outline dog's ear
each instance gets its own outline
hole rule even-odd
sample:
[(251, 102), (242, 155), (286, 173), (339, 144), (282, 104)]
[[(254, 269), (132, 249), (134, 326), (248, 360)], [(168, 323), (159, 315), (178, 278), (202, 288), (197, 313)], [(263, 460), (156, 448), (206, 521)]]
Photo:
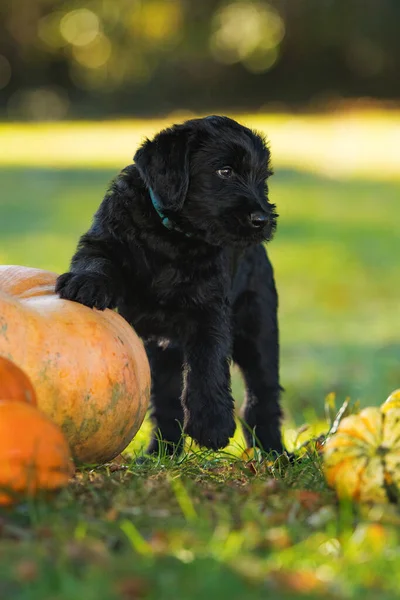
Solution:
[(157, 198), (161, 208), (166, 210), (177, 211), (182, 207), (186, 197), (189, 183), (189, 129), (181, 126), (176, 126), (161, 132), (152, 140), (148, 140), (139, 148), (134, 157), (134, 161), (147, 187), (151, 188)]

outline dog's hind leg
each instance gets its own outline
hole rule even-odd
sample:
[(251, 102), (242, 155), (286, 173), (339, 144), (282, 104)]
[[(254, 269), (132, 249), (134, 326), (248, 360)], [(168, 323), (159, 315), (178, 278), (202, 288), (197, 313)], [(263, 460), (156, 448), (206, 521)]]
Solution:
[(277, 295), (271, 266), (266, 256), (258, 254), (256, 263), (252, 264), (246, 285), (236, 297), (234, 304), (234, 333), (233, 360), (240, 368), (244, 378), (246, 389), (246, 398), (242, 413), (245, 422), (244, 433), (248, 446), (256, 445), (266, 451), (274, 451), (280, 454), (283, 450), (280, 424), (281, 418), (279, 372), (279, 341), (277, 317)]
[(183, 382), (182, 376), (183, 360), (183, 353), (179, 347), (170, 345), (164, 346), (160, 345), (156, 342), (149, 342), (145, 345), (150, 364), (152, 381), (151, 394), (151, 417), (153, 424), (153, 430), (151, 440), (145, 453), (152, 454), (180, 454), (183, 449), (183, 411), (180, 398), (181, 398)]

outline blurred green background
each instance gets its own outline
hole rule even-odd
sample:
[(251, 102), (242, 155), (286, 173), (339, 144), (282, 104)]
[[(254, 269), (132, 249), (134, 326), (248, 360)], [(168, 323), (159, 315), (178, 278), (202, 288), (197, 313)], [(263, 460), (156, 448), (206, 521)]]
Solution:
[(375, 98), (396, 103), (400, 92), (400, 44), (398, 30), (400, 6), (397, 0), (88, 0), (3, 0), (0, 4), (0, 111), (9, 119), (101, 118), (124, 115), (164, 115), (173, 111), (280, 110), (302, 106), (314, 111), (336, 104), (340, 99)]
[[(380, 404), (400, 382), (399, 238), (400, 204), (400, 111), (400, 39), (398, 32), (400, 5), (396, 0), (248, 0), (118, 0), (67, 1), (41, 0), (5, 0), (0, 9), (0, 261), (40, 267), (57, 271), (66, 269), (79, 235), (86, 230), (111, 178), (131, 160), (138, 142), (167, 124), (194, 115), (223, 112), (263, 131), (270, 138), (275, 174), (271, 182), (271, 198), (277, 203), (280, 216), (278, 232), (270, 248), (280, 295), (283, 399), (288, 425), (313, 422), (324, 416), (324, 395), (334, 391), (341, 401), (348, 395), (364, 404)], [(235, 371), (234, 390), (239, 402), (242, 395), (240, 379)]]

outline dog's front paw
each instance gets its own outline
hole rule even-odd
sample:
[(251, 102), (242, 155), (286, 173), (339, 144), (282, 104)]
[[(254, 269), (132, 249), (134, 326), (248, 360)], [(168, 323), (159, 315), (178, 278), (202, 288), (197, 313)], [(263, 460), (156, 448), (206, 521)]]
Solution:
[(74, 301), (82, 304), (91, 308), (95, 308), (102, 310), (113, 307), (114, 303), (114, 296), (113, 291), (109, 283), (105, 278), (95, 274), (85, 273), (74, 273), (68, 272), (58, 277), (56, 285), (56, 291), (62, 299)]
[(192, 438), (199, 446), (214, 450), (222, 449), (226, 447), (229, 443), (230, 438), (234, 435), (236, 428), (233, 411), (226, 408), (221, 409), (217, 412), (214, 405), (208, 414), (206, 408), (200, 413), (188, 413), (184, 428), (184, 432)]

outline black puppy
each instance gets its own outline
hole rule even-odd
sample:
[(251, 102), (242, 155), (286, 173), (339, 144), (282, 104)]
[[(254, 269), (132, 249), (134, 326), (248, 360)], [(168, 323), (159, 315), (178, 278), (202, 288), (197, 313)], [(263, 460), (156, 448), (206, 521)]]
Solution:
[(277, 297), (272, 268), (262, 243), (272, 237), (276, 224), (275, 206), (268, 201), (267, 179), (271, 175), (269, 150), (260, 135), (226, 117), (213, 116), (202, 119), (194, 119), (162, 131), (152, 141), (147, 140), (134, 156), (134, 164), (125, 168), (113, 182), (94, 218), (91, 228), (81, 239), (69, 271), (59, 277), (56, 288), (60, 296), (101, 310), (115, 307), (145, 341), (152, 372), (152, 415), (155, 427), (148, 452), (158, 452), (162, 442), (169, 453), (181, 450), (183, 430), (201, 446), (213, 449), (226, 447), (235, 430), (234, 405), (230, 385), (230, 358), (241, 368), (246, 385), (247, 397), (243, 414), (246, 424), (245, 435), (249, 445), (257, 444), (267, 451), (281, 452), (279, 364)]

